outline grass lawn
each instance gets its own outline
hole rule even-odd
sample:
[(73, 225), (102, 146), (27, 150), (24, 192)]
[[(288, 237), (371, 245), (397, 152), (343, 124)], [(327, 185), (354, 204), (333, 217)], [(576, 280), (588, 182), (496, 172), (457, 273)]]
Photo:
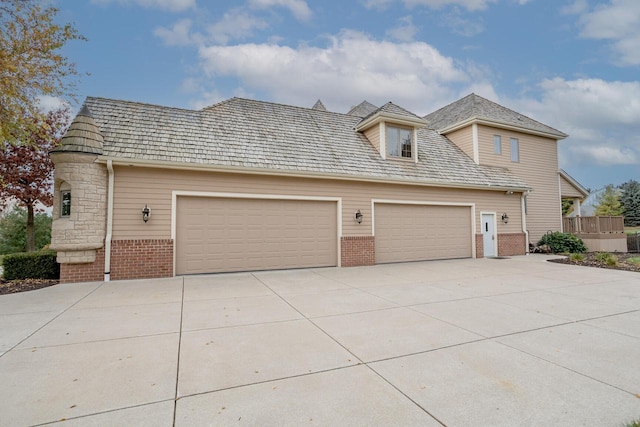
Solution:
[(636, 232), (640, 232), (640, 226), (636, 226), (636, 227), (624, 227), (625, 233), (630, 234), (635, 234)]

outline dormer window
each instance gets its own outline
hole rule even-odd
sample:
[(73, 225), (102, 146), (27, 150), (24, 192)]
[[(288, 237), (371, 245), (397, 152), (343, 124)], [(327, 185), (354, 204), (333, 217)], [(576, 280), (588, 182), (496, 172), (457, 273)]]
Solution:
[(412, 159), (412, 140), (413, 130), (408, 128), (403, 128), (387, 125), (386, 130), (386, 137), (387, 155), (391, 157)]
[(423, 128), (426, 124), (425, 120), (406, 110), (389, 102), (364, 118), (355, 126), (355, 130), (362, 133), (379, 153), (382, 159), (408, 160), (418, 164), (418, 129)]

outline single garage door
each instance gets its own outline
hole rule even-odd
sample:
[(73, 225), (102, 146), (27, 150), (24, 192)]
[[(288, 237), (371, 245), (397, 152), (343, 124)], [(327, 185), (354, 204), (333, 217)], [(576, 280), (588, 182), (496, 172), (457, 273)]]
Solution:
[(189, 197), (178, 197), (176, 227), (176, 274), (189, 274), (328, 266), (337, 266), (337, 202), (257, 199)]
[(426, 260), (460, 258), (472, 257), (471, 228), (471, 207), (422, 205), (384, 204), (375, 203), (375, 241), (376, 263)]

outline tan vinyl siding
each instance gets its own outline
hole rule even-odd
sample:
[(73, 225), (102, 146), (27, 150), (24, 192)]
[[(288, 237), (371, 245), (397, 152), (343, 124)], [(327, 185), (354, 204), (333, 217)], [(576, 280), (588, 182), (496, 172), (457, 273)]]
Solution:
[(472, 128), (473, 127), (470, 126), (457, 130), (446, 135), (446, 137), (456, 144), (456, 145), (462, 149), (464, 153), (472, 159), (474, 159), (473, 134)]
[(564, 177), (560, 176), (561, 194), (563, 198), (578, 198), (583, 199), (584, 195), (579, 191), (568, 181)]
[(377, 123), (376, 125), (371, 127), (364, 131), (365, 136), (378, 152), (380, 152), (380, 127)]
[[(558, 178), (557, 141), (552, 139), (480, 125), (478, 131), (480, 164), (485, 165), (505, 167), (517, 176), (524, 180), (533, 190), (527, 197), (527, 227), (530, 234), (530, 242), (535, 243), (548, 231), (559, 231), (561, 227), (561, 208)], [(519, 162), (512, 162), (510, 138), (516, 138), (519, 142)], [(500, 135), (502, 139), (502, 155), (494, 154), (494, 135)]]
[[(476, 203), (476, 230), (480, 229), (480, 211), (489, 211), (498, 213), (507, 212), (510, 218), (509, 224), (499, 224), (497, 233), (517, 233), (522, 231), (519, 194), (507, 195), (502, 191), (488, 191), (455, 189), (337, 180), (266, 176), (251, 174), (217, 173), (135, 167), (115, 166), (115, 188), (113, 233), (114, 239), (171, 239), (172, 190), (187, 191), (259, 194), (342, 198), (342, 236), (371, 235), (371, 199), (388, 199), (410, 201), (462, 203)], [(151, 209), (151, 218), (147, 224), (143, 223), (141, 211), (146, 203)], [(353, 218), (354, 212), (359, 209), (365, 215), (362, 224), (357, 224)]]

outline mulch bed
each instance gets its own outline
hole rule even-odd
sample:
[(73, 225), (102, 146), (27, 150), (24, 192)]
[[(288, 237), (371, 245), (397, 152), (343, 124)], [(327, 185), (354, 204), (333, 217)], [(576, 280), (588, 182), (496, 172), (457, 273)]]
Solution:
[(55, 285), (59, 283), (59, 280), (36, 279), (15, 280), (9, 281), (0, 278), (0, 295), (10, 294), (15, 293), (29, 291), (43, 288)]
[(586, 253), (584, 254), (585, 259), (580, 261), (574, 260), (570, 260), (568, 257), (564, 258), (550, 260), (550, 262), (593, 267), (640, 272), (640, 264), (629, 261), (629, 258), (636, 258), (640, 257), (640, 254), (632, 253), (617, 253), (613, 254), (617, 259), (617, 264), (613, 266), (608, 265), (604, 262), (598, 261), (596, 258), (599, 253)]

